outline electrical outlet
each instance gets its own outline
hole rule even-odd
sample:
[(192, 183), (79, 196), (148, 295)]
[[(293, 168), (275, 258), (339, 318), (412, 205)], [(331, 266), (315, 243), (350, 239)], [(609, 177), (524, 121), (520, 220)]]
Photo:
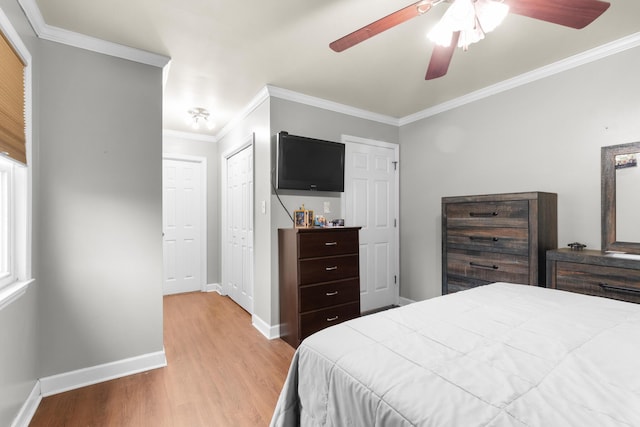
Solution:
[(323, 209), (325, 214), (330, 213), (331, 213), (330, 206), (330, 202), (326, 201), (324, 203), (324, 209)]

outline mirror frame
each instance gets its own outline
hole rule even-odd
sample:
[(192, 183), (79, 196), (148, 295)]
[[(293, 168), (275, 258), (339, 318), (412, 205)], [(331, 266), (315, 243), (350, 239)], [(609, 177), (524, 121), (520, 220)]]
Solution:
[(601, 152), (601, 233), (602, 237), (601, 244), (603, 251), (613, 251), (640, 254), (640, 242), (625, 242), (616, 240), (616, 180), (615, 157), (621, 154), (640, 153), (640, 141), (631, 143), (602, 147)]

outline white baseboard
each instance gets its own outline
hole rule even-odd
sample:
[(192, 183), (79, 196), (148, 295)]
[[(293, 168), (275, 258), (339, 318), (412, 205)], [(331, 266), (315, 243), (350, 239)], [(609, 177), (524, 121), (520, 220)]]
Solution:
[(42, 378), (40, 380), (40, 395), (44, 397), (90, 385), (126, 376), (166, 366), (167, 362), (164, 349), (161, 351), (147, 354), (91, 367), (69, 372)]
[(203, 290), (203, 292), (216, 292), (220, 294), (222, 294), (222, 289), (221, 285), (217, 283), (212, 283), (214, 284), (206, 284)]
[(10, 427), (28, 427), (42, 399), (40, 382), (38, 379), (35, 384), (30, 394), (27, 399), (22, 406), (18, 414), (12, 423)]
[(280, 337), (280, 325), (272, 326), (267, 323), (255, 314), (252, 317), (252, 325), (259, 331), (268, 339), (275, 339)]
[(401, 297), (399, 299), (399, 305), (402, 306), (408, 305), (414, 303), (415, 301), (413, 300)]

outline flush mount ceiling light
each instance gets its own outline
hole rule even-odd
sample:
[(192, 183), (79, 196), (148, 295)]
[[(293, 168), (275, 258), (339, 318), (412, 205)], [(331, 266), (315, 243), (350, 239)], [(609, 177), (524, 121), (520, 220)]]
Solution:
[(194, 130), (198, 130), (201, 126), (205, 126), (207, 129), (211, 130), (215, 127), (215, 123), (213, 121), (210, 117), (210, 113), (207, 109), (200, 107), (196, 107), (188, 110), (189, 118), (189, 123)]

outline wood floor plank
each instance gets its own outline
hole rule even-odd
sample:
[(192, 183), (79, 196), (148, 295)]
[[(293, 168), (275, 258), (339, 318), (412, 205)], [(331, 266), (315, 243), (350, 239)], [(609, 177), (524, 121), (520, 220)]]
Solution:
[(266, 426), (269, 422), (287, 373), (294, 350), (282, 340), (268, 340), (252, 326), (250, 315), (228, 298), (215, 293), (190, 293), (164, 297), (164, 344), (168, 363), (167, 367), (66, 392), (43, 398), (30, 424), (31, 427), (93, 426), (152, 426), (156, 427), (239, 426)]

